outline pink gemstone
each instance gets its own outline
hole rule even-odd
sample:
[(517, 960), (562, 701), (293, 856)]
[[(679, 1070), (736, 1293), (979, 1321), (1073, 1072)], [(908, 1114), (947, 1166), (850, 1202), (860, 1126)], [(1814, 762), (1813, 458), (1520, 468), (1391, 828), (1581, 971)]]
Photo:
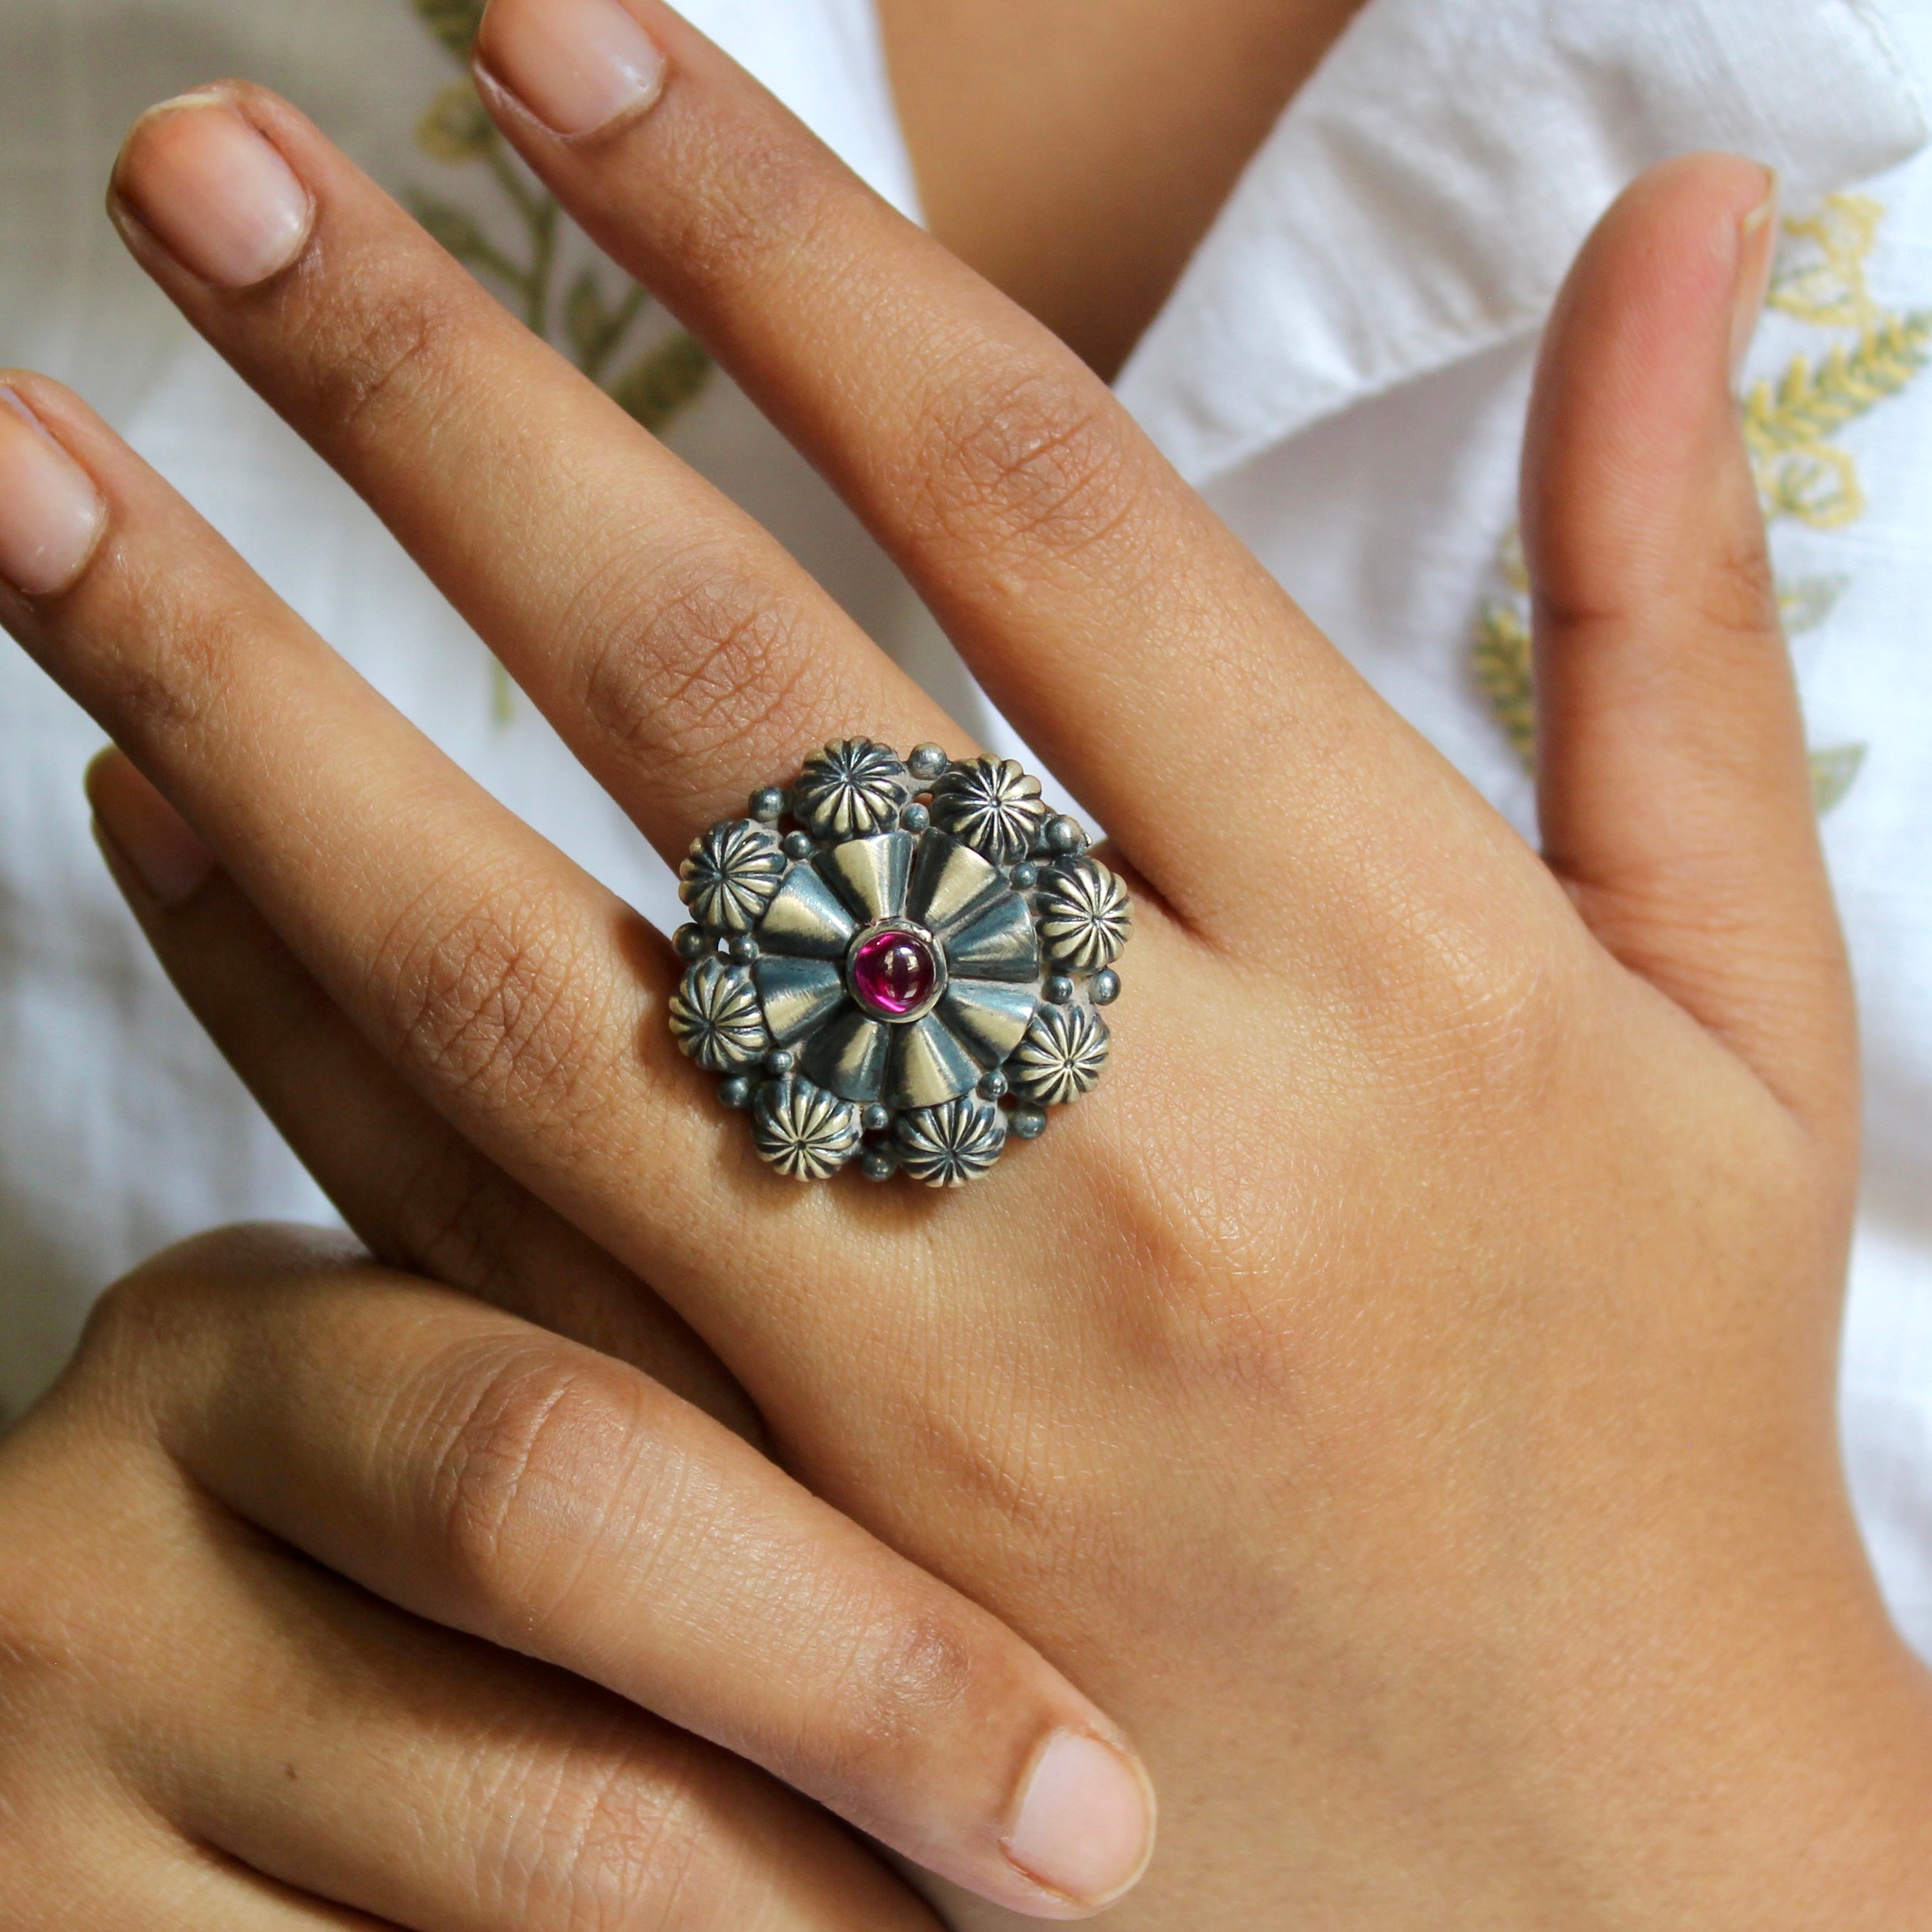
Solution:
[(938, 970), (930, 943), (918, 934), (902, 929), (886, 929), (864, 940), (852, 956), (849, 974), (850, 988), (860, 1006), (887, 1020), (902, 1018), (920, 1008), (932, 994)]

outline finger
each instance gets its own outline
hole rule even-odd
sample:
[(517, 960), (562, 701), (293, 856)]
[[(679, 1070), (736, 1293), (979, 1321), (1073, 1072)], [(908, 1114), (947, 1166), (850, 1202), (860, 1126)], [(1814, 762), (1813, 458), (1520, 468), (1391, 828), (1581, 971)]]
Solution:
[(35, 1849), (32, 1862), (14, 1860), (0, 1874), (0, 1923), (24, 1932), (65, 1932), (69, 1927), (92, 1932), (400, 1932), (394, 1924), (291, 1888), (204, 1843), (184, 1843), (179, 1832), (146, 1814), (129, 1816), (127, 1792), (117, 1791), (107, 1799), (98, 1784), (88, 1789), (61, 1786), (56, 1796), (45, 1787), (7, 1808), (10, 1838)]
[(1733, 346), (1746, 339), (1764, 295), (1775, 226), (1768, 171), (1736, 158), (1696, 155), (1654, 170), (1622, 197), (1587, 244), (1558, 303), (1543, 352), (1525, 459), (1523, 530), (1536, 603), (1539, 805), (1546, 857), (1609, 950), (1730, 1043), (1797, 1113), (1843, 1137), (1854, 1107), (1851, 1009), (1844, 956), (1816, 831), (1801, 720), (1766, 551), (1765, 530), (1732, 392)]
[[(0, 378), (0, 392), (32, 398), (39, 428), (0, 409), (0, 509), (11, 445), (26, 446), (56, 487), (95, 503), (102, 528), (63, 590), (29, 601), (0, 586), (0, 620), (164, 790), (254, 904), (382, 1054), (483, 1150), (656, 1286), (700, 1329), (722, 1235), (742, 1226), (760, 1166), (722, 1108), (698, 1106), (690, 1070), (670, 1040), (664, 1016), (680, 970), (671, 950), (611, 895), (477, 787), (294, 617), (175, 492), (71, 395), (38, 378)], [(772, 1231), (772, 1248), (788, 1252), (796, 1230)]]
[(759, 86), (658, 0), (493, 0), (478, 40), (481, 83), (504, 134), (596, 239), (691, 325), (772, 418), (823, 468), (908, 572), (1000, 705), (1171, 902), (1196, 918), (1271, 899), (1234, 835), (1260, 795), (1311, 829), (1329, 824), (1350, 770), (1416, 755), (1412, 742), (1250, 555), (1165, 463), (1095, 376), (1046, 331), (872, 194)]
[[(33, 1553), (4, 1577), (13, 1658), (0, 1722), (0, 1925), (190, 1932), (233, 1924), (372, 1925), (365, 1912), (416, 1932), (566, 1932), (765, 1928), (770, 1932), (934, 1932), (932, 1921), (826, 1814), (747, 1765), (564, 1673), (421, 1621), (338, 1578), (232, 1514), (165, 1454), (151, 1418), (182, 1396), (176, 1375), (219, 1297), (171, 1289), (169, 1267), (250, 1282), (250, 1298), (279, 1305), (304, 1270), (349, 1273), (363, 1264), (341, 1237), (230, 1230), (123, 1284), (104, 1300), (62, 1388), (8, 1440), (14, 1516)], [(206, 1892), (200, 1912), (153, 1881), (156, 1866)], [(63, 1888), (43, 1898), (29, 1885), (51, 1876)]]
[(862, 733), (906, 746), (961, 734), (776, 542), (509, 314), (392, 200), (284, 102), (238, 83), (170, 102), (138, 122), (117, 166), (111, 208), (130, 250), (212, 342), (368, 500), (661, 852), (676, 857), (702, 826), (743, 812), (748, 794), (826, 740)]
[(243, 1515), (404, 1609), (571, 1670), (766, 1768), (918, 1863), (1014, 1910), (1064, 1918), (1095, 1909), (1132, 1884), (1144, 1863), (1152, 1825), (1144, 1780), (1111, 1724), (1030, 1648), (983, 1611), (887, 1550), (712, 1420), (622, 1365), (424, 1283), (328, 1270), (265, 1305), (260, 1268), (202, 1253), (160, 1306), (168, 1336), (185, 1331), (159, 1424), (164, 1441), (200, 1485)]
[(89, 768), (88, 788), (110, 872), (183, 999), (359, 1238), (378, 1259), (443, 1282), (640, 1369), (744, 1436), (758, 1440), (761, 1425), (747, 1397), (688, 1326), (628, 1270), (490, 1161), (396, 1076), (229, 880), (195, 833), (122, 753), (108, 752)]
[(200, 1579), (192, 1618), (197, 1653), (223, 1659), (220, 1678), (158, 1669), (144, 1679), (148, 1696), (118, 1722), (143, 1798), (180, 1832), (277, 1882), (422, 1932), (570, 1932), (591, 1924), (615, 1932), (937, 1932), (931, 1912), (826, 1814), (741, 1760), (560, 1672), (404, 1616), (228, 1520), (214, 1529), (220, 1565)]
[[(480, 1150), (662, 1293), (753, 1391), (796, 1386), (799, 1332), (827, 1322), (850, 1336), (854, 1282), (873, 1280), (894, 1298), (932, 1264), (904, 1242), (908, 1208), (824, 1189), (772, 1216), (770, 1174), (726, 1110), (706, 1105), (665, 1023), (680, 970), (671, 950), (620, 903), (464, 776), (284, 608), (187, 504), (74, 398), (40, 379), (0, 380), (32, 402), (43, 427), (13, 433), (58, 482), (95, 505), (100, 521), (62, 589), (30, 599), (0, 587), (0, 619), (163, 790), (253, 904), (381, 1055)], [(1136, 927), (1148, 986), (1156, 988), (1188, 941), (1153, 921)], [(10, 412), (0, 411), (0, 537), (4, 530)], [(824, 1267), (836, 1252), (848, 1292), (829, 1310)], [(1022, 1213), (1012, 1194), (974, 1213)]]

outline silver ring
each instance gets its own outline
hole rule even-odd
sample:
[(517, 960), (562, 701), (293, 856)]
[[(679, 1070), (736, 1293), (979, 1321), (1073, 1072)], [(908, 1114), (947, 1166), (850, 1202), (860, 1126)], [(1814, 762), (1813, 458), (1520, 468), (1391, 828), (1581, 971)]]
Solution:
[(1043, 803), (1040, 782), (1010, 759), (950, 760), (938, 746), (921, 745), (905, 758), (865, 737), (833, 742), (807, 760), (793, 784), (754, 792), (746, 818), (717, 823), (695, 841), (680, 868), (680, 896), (693, 918), (674, 938), (688, 968), (670, 1006), (670, 1029), (686, 1055), (720, 1078), (724, 1104), (748, 1112), (757, 1151), (782, 1174), (802, 1181), (826, 1180), (850, 1164), (878, 1181), (901, 1172), (934, 1186), (958, 1186), (986, 1172), (1013, 1138), (1036, 1138), (1054, 1108), (1090, 1090), (1107, 1060), (1111, 1036), (1100, 1010), (1119, 995), (1116, 962), (1130, 934), (1130, 906), (1124, 883), (1090, 853), (1084, 828)]

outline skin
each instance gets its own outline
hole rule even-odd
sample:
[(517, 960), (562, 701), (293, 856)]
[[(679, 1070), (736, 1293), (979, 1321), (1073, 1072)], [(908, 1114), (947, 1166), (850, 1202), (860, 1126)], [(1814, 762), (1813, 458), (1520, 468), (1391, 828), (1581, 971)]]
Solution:
[(1107, 0), (1103, 8), (1032, 0), (882, 0), (878, 10), (897, 104), (930, 230), (956, 254), (1041, 320), (1104, 377), (1112, 379), (1157, 311), (1250, 157), (1363, 0)]
[[(1161, 1855), (1113, 1920), (1123, 1927), (1894, 1928), (1924, 1908), (1932, 1713), (1864, 1566), (1835, 1460), (1832, 1364), (1857, 1159), (1852, 1013), (1754, 497), (1727, 386), (1736, 307), (1762, 292), (1764, 172), (1720, 157), (1676, 163), (1634, 188), (1591, 242), (1551, 326), (1525, 473), (1526, 549), (1538, 593), (1544, 855), (1532, 854), (1370, 693), (1045, 329), (880, 205), (695, 34), (639, 0), (671, 64), (656, 104), (592, 140), (556, 141), (494, 94), (500, 124), (583, 222), (694, 326), (895, 550), (1008, 712), (1113, 831), (1138, 897), (1117, 1060), (1099, 1093), (964, 1195), (784, 1187), (664, 1036), (674, 956), (386, 709), (82, 404), (47, 382), (9, 378), (104, 494), (106, 532), (72, 580), (0, 613), (207, 842), (221, 870), (177, 905), (130, 896), (189, 998), (364, 1229), (382, 1215), (388, 1169), (357, 1171), (346, 1130), (371, 1109), (475, 1160), (473, 1202), (526, 1204), (662, 1294), (754, 1402), (772, 1450), (812, 1491), (1004, 1619), (1133, 1730), (1166, 1808)], [(183, 112), (242, 112), (308, 188), (314, 219), (297, 260), (256, 287), (213, 287), (171, 258), (138, 214), (140, 134), (120, 177), (130, 245), (194, 322), (371, 500), (640, 826), (668, 854), (824, 738), (862, 728), (900, 744), (959, 735), (753, 530), (492, 305), (284, 103), (238, 88)], [(532, 1471), (604, 1520), (613, 1472), (566, 1439)], [(111, 764), (95, 781), (104, 820), (131, 825), (134, 772)], [(926, 1885), (955, 1928), (1010, 1923), (1002, 1909)], [(1268, 868), (1232, 832), (1261, 812), (1280, 830)], [(256, 994), (302, 1028), (254, 1028)]]

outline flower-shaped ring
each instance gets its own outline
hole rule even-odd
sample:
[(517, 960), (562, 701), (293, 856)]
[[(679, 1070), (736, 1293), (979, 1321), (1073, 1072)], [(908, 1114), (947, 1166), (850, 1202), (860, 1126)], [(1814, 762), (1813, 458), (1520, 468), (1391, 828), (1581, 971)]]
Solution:
[(870, 1178), (903, 1172), (932, 1186), (956, 1186), (985, 1173), (1013, 1137), (1030, 1140), (1045, 1128), (1047, 1108), (1076, 1100), (1094, 1085), (1107, 1058), (1110, 1036), (1099, 1010), (1120, 992), (1114, 965), (1130, 934), (1130, 907), (1122, 881), (1087, 851), (1087, 835), (1073, 819), (1048, 812), (1038, 782), (1010, 759), (952, 760), (931, 745), (905, 757), (860, 737), (832, 743), (808, 760), (793, 784), (754, 793), (748, 817), (715, 825), (696, 841), (681, 868), (680, 894), (693, 917), (676, 938), (688, 969), (670, 1006), (670, 1025), (680, 1047), (702, 1068), (721, 1075), (726, 1104), (749, 1110), (757, 1150), (780, 1173), (799, 1180), (827, 1179), (854, 1160)]

